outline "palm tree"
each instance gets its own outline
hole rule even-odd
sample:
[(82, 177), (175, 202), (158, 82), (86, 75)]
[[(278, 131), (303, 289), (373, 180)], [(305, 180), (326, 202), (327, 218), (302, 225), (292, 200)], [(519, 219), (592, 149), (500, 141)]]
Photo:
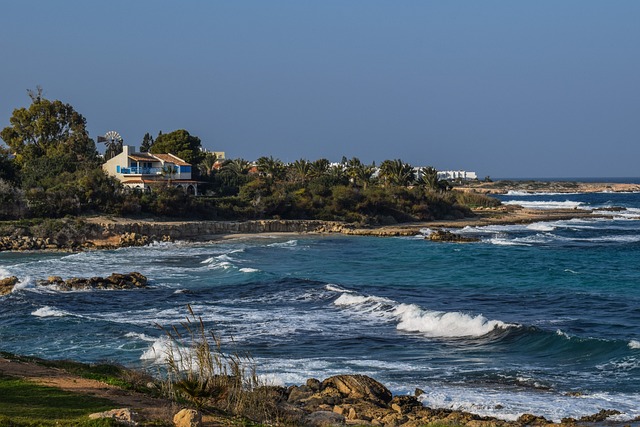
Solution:
[(161, 171), (162, 175), (168, 180), (168, 186), (171, 186), (171, 183), (173, 178), (177, 173), (176, 167), (174, 165), (170, 164), (166, 164), (162, 167)]
[(224, 163), (222, 167), (222, 171), (230, 173), (236, 176), (245, 175), (247, 174), (251, 167), (251, 163), (246, 160), (241, 158), (230, 160)]
[(358, 158), (354, 157), (346, 162), (346, 167), (345, 172), (349, 178), (350, 182), (356, 186), (360, 183), (365, 190), (371, 179), (375, 170), (375, 163), (371, 165), (366, 165), (361, 162)]
[(281, 179), (286, 171), (285, 167), (282, 161), (278, 159), (274, 159), (272, 156), (268, 157), (262, 156), (257, 161), (257, 167), (261, 174), (269, 178), (276, 179)]
[(399, 159), (395, 160), (384, 160), (380, 166), (380, 175), (386, 185), (406, 186), (412, 183), (415, 179), (415, 175), (413, 167)]
[(311, 178), (317, 178), (326, 174), (327, 174), (330, 166), (330, 161), (325, 158), (321, 158), (311, 163)]
[(205, 155), (204, 159), (198, 164), (198, 168), (201, 175), (209, 176), (213, 173), (215, 165), (217, 161), (217, 157), (216, 154), (208, 152)]
[(297, 182), (301, 181), (304, 185), (311, 175), (312, 171), (312, 165), (309, 161), (304, 159), (300, 159), (289, 165), (289, 173), (293, 181)]

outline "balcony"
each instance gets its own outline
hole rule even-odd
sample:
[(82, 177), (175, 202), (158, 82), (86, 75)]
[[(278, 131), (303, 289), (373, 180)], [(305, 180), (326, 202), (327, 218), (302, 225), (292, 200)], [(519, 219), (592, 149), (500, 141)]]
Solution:
[[(167, 171), (161, 167), (124, 167), (116, 166), (116, 172), (123, 174), (146, 175), (163, 175)], [(178, 168), (174, 166), (174, 173), (178, 174)]]

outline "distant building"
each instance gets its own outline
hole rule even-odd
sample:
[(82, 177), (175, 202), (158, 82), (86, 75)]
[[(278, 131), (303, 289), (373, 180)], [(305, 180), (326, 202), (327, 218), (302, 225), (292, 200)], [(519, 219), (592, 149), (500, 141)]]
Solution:
[(161, 185), (179, 188), (190, 194), (197, 194), (197, 181), (192, 179), (192, 165), (172, 154), (155, 154), (139, 152), (135, 152), (135, 147), (125, 145), (122, 152), (103, 164), (103, 170), (108, 174), (118, 179), (125, 187), (150, 192), (156, 187)]
[(476, 172), (467, 171), (461, 170), (456, 171), (438, 171), (438, 178), (444, 180), (462, 180), (464, 181), (469, 180), (476, 180), (477, 176)]

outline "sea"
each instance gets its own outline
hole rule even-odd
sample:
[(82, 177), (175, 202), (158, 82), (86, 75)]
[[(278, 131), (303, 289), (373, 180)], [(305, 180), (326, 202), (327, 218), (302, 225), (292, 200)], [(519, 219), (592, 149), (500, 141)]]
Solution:
[[(189, 316), (188, 306), (221, 341), (223, 352), (249, 354), (262, 380), (281, 385), (303, 384), (308, 379), (355, 373), (369, 375), (386, 385), (395, 394), (414, 394), (417, 387), (423, 391), (419, 398), (427, 407), (456, 409), (512, 421), (527, 412), (559, 422), (564, 417), (578, 418), (609, 409), (621, 412), (610, 420), (628, 424), (640, 414), (640, 193), (536, 194), (512, 192), (499, 197), (504, 204), (519, 204), (533, 209), (570, 208), (600, 209), (592, 217), (521, 225), (467, 227), (458, 232), (480, 238), (480, 243), (452, 244), (424, 240), (432, 230), (425, 228), (412, 237), (385, 238), (335, 235), (261, 235), (203, 243), (171, 242), (111, 250), (70, 253), (0, 253), (0, 277), (15, 275), (22, 281), (12, 293), (0, 299), (0, 351), (53, 359), (72, 359), (84, 362), (112, 362), (160, 373), (167, 356), (168, 340), (165, 330), (180, 326)], [(101, 276), (130, 271), (139, 271), (150, 279), (149, 289), (64, 292), (35, 285), (36, 281), (53, 275), (65, 278)]]

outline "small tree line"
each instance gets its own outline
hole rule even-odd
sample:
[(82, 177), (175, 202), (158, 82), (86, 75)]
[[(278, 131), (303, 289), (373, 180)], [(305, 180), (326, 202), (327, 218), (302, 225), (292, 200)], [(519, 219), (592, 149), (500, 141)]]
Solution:
[[(367, 164), (355, 157), (335, 163), (323, 158), (313, 161), (302, 159), (287, 164), (272, 156), (262, 156), (253, 163), (241, 158), (230, 160), (218, 159), (214, 154), (202, 150), (201, 140), (184, 129), (164, 134), (160, 132), (155, 139), (148, 133), (142, 139), (142, 149), (154, 153), (172, 153), (195, 166), (193, 170), (204, 197), (193, 197), (160, 182), (150, 195), (126, 189), (114, 178), (107, 175), (100, 167), (104, 162), (86, 129), (86, 119), (68, 104), (43, 98), (42, 88), (28, 92), (32, 103), (26, 108), (14, 109), (9, 125), (0, 131), (0, 137), (8, 147), (0, 147), (0, 219), (18, 219), (28, 217), (58, 217), (91, 213), (125, 215), (145, 214), (208, 219), (235, 219), (278, 218), (340, 220), (375, 224), (470, 215), (469, 205), (494, 205), (498, 201), (484, 197), (470, 198), (452, 190), (450, 184), (438, 178), (437, 170), (433, 167), (415, 168), (399, 159)], [(123, 147), (119, 139), (108, 151), (113, 156)], [(171, 181), (171, 171), (166, 171), (167, 181)]]

